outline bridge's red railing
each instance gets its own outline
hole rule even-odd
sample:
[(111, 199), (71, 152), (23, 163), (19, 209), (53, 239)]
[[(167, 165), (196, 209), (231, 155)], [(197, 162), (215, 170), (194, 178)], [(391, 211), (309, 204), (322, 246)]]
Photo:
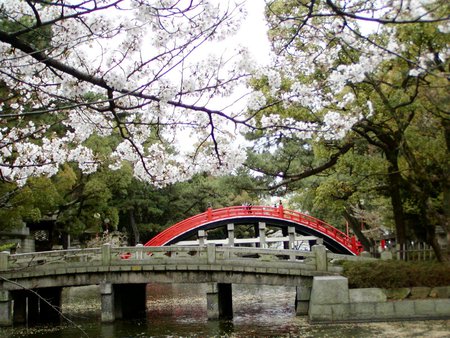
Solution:
[(193, 216), (178, 223), (166, 229), (147, 242), (144, 246), (161, 246), (165, 245), (175, 238), (191, 230), (211, 222), (239, 217), (267, 217), (291, 221), (305, 226), (315, 230), (331, 238), (347, 248), (352, 252), (357, 255), (362, 251), (361, 243), (353, 236), (349, 236), (331, 225), (311, 216), (292, 210), (284, 209), (283, 206), (276, 207), (262, 206), (235, 206), (217, 209), (213, 209), (209, 208), (206, 212)]

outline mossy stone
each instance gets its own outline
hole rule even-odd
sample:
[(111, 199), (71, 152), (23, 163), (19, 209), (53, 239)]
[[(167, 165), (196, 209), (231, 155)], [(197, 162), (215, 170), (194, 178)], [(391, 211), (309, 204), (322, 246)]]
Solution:
[(411, 289), (411, 293), (409, 297), (409, 298), (414, 299), (424, 299), (428, 297), (430, 293), (431, 289), (430, 287), (414, 287), (412, 288)]
[(408, 297), (409, 296), (411, 291), (410, 288), (397, 288), (393, 289), (385, 289), (384, 291), (388, 299), (398, 300), (402, 300)]

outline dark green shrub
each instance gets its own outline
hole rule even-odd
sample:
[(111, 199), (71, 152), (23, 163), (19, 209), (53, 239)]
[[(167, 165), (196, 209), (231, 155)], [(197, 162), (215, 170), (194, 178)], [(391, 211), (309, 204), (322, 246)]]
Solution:
[(349, 279), (349, 288), (366, 288), (370, 287), (387, 288), (394, 288), (424, 286), (428, 287), (445, 286), (450, 285), (450, 263), (426, 262), (383, 261), (357, 262), (352, 262), (348, 261), (343, 263), (343, 275)]

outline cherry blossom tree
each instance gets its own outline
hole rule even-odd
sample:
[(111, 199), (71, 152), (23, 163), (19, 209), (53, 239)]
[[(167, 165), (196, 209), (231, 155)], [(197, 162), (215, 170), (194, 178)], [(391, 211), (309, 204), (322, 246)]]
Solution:
[(156, 185), (161, 185), (185, 179), (200, 171), (225, 173), (243, 162), (243, 152), (235, 141), (236, 120), (244, 113), (242, 109), (223, 109), (225, 105), (216, 99), (228, 96), (248, 75), (249, 60), (245, 49), (206, 54), (214, 44), (233, 34), (245, 13), (240, 3), (199, 0), (190, 1), (142, 0), (1, 0), (0, 5), (0, 84), (1, 89), (0, 172), (2, 180), (24, 183), (29, 176), (55, 174), (62, 163), (76, 161), (84, 173), (95, 172), (100, 160), (84, 142), (92, 135), (108, 136), (117, 132), (122, 138), (109, 159), (110, 168), (118, 168), (124, 160), (133, 163), (135, 176)]
[[(374, 115), (373, 104), (369, 99), (357, 110), (346, 109), (356, 100), (356, 95), (351, 90), (351, 85), (360, 83), (367, 79), (368, 75), (377, 74), (385, 63), (396, 58), (408, 62), (411, 76), (422, 74), (433, 74), (441, 78), (446, 75), (441, 70), (448, 57), (448, 51), (445, 47), (445, 38), (449, 32), (448, 3), (439, 0), (407, 1), (320, 1), (275, 0), (268, 2), (267, 13), (273, 47), (277, 55), (272, 68), (261, 71), (260, 78), (265, 78), (269, 89), (253, 95), (259, 98), (260, 108), (266, 105), (269, 109), (278, 103), (301, 111), (296, 118), (291, 115), (283, 116), (271, 110), (260, 121), (265, 130), (275, 135), (282, 130), (287, 133), (292, 132), (304, 139), (310, 139), (316, 135), (328, 140), (342, 139), (355, 123), (366, 117)], [(425, 48), (411, 52), (411, 47), (417, 42), (399, 34), (398, 30), (408, 26), (413, 32), (425, 24), (433, 24), (439, 49)], [(268, 103), (268, 95), (272, 96)]]
[[(350, 151), (360, 151), (354, 145), (365, 142), (380, 155), (380, 161), (384, 163), (388, 194), (399, 243), (404, 244), (409, 231), (422, 229), (422, 238), (434, 246), (437, 257), (441, 259), (434, 235), (435, 224), (441, 224), (450, 232), (448, 217), (438, 221), (429, 214), (435, 194), (448, 191), (448, 162), (440, 155), (450, 152), (442, 141), (448, 133), (448, 68), (449, 4), (442, 1), (310, 1), (278, 0), (268, 2), (267, 13), (272, 43), (277, 56), (271, 69), (265, 69), (254, 83), (262, 108), (255, 117), (262, 132), (254, 134), (258, 140), (253, 150), (266, 156), (266, 162), (253, 162), (253, 169), (273, 177), (271, 189), (291, 188), (300, 180), (319, 173), (326, 174)], [(410, 133), (425, 121), (437, 128), (433, 141), (443, 145), (443, 153), (427, 160), (436, 168), (431, 170), (418, 154), (425, 149), (412, 151), (410, 145), (418, 145), (414, 137), (427, 137), (420, 133)], [(421, 221), (411, 228), (406, 223), (412, 214), (420, 215)], [(303, 163), (294, 157), (292, 142), (298, 143), (297, 153), (304, 157)], [(413, 203), (416, 210), (411, 214), (411, 196), (417, 196), (419, 190), (421, 198)], [(442, 205), (433, 209), (441, 216), (446, 207)], [(426, 177), (427, 170), (435, 173), (435, 181)], [(282, 161), (267, 161), (267, 154)]]

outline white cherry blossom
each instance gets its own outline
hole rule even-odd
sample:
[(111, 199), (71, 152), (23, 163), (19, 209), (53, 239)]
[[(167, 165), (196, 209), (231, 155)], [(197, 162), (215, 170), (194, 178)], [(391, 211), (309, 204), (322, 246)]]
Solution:
[[(186, 179), (203, 170), (217, 174), (230, 172), (245, 160), (243, 144), (239, 142), (240, 133), (257, 129), (265, 130), (270, 138), (285, 133), (303, 139), (342, 139), (359, 119), (375, 114), (370, 100), (350, 111), (357, 101), (349, 88), (376, 74), (384, 63), (395, 57), (407, 57), (402, 54), (409, 48), (396, 38), (396, 25), (385, 25), (391, 20), (410, 22), (434, 20), (436, 14), (432, 9), (436, 2), (431, 0), (410, 1), (390, 0), (315, 2), (312, 13), (300, 2), (292, 7), (289, 17), (271, 16), (268, 22), (277, 32), (271, 35), (274, 49), (273, 63), (258, 71), (247, 47), (223, 48), (227, 39), (232, 39), (246, 13), (242, 4), (232, 1), (204, 0), (183, 1), (155, 0), (88, 0), (52, 1), (0, 0), (1, 19), (11, 24), (0, 27), (0, 81), (5, 93), (0, 104), (0, 168), (3, 179), (24, 183), (31, 175), (53, 175), (65, 161), (76, 162), (83, 172), (92, 173), (99, 165), (100, 158), (86, 145), (93, 134), (105, 137), (115, 134), (122, 137), (107, 163), (117, 169), (123, 161), (132, 162), (136, 177), (160, 185)], [(447, 60), (448, 51), (433, 56), (424, 51), (416, 60), (408, 60), (413, 66), (409, 74), (414, 77), (431, 70), (436, 58)], [(272, 102), (279, 103), (281, 108), (301, 111), (300, 117), (285, 117), (268, 109)], [(250, 75), (267, 80), (267, 91), (249, 89)], [(448, 32), (448, 21), (439, 22), (440, 33)], [(267, 6), (280, 4), (284, 1), (272, 1)], [(370, 21), (370, 30), (361, 23)]]

